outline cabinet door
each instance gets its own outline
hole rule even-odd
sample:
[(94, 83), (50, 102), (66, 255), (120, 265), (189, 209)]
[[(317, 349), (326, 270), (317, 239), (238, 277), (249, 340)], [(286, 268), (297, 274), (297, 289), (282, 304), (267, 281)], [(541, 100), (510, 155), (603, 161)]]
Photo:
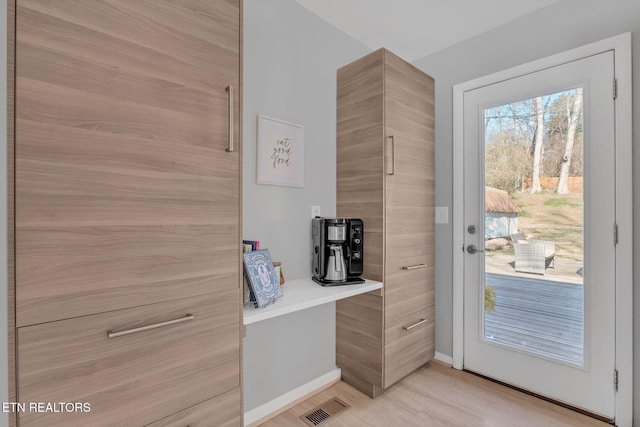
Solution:
[(431, 307), (417, 312), (388, 323), (385, 329), (385, 387), (388, 387), (426, 363), (433, 358), (435, 351), (435, 307)]
[(219, 396), (153, 423), (146, 427), (209, 427), (213, 426), (220, 427), (237, 427), (242, 425), (241, 420), (241, 403), (242, 397), (239, 388)]
[[(239, 253), (238, 152), (226, 153), (230, 137), (228, 85), (238, 89), (240, 49), (240, 1), (152, 0), (75, 1), (17, 0), (16, 71), (16, 185), (17, 325), (23, 326), (239, 287)], [(237, 89), (233, 100), (235, 117), (239, 116)], [(237, 136), (239, 129), (237, 121), (232, 125)]]
[(383, 69), (384, 50), (379, 50), (338, 70), (337, 75), (337, 198), (336, 208), (339, 217), (361, 218), (364, 222), (364, 240), (363, 277), (379, 281), (383, 280), (383, 234), (384, 230), (383, 199), (384, 178), (382, 174), (383, 155), (383, 120), (384, 88)]
[[(373, 280), (383, 281), (384, 251), (383, 241), (384, 225), (384, 177), (382, 171), (384, 152), (383, 148), (384, 88), (384, 50), (381, 49), (339, 69), (337, 75), (337, 216), (359, 218), (364, 221), (364, 268), (363, 277)], [(349, 298), (336, 302), (336, 363), (342, 370), (343, 379), (373, 397), (383, 386), (384, 349), (383, 344), (384, 324), (383, 300), (378, 291)]]
[(382, 297), (370, 292), (360, 295), (344, 299), (336, 302), (336, 364), (341, 368), (343, 373), (354, 375), (372, 386), (383, 388), (383, 368), (384, 364), (383, 353), (383, 322)]
[[(19, 414), (19, 426), (141, 426), (162, 418), (226, 392), (240, 387), (239, 339), (238, 288), (217, 293), (25, 327), (18, 329), (19, 350), (18, 355), (18, 395), (21, 402), (72, 402), (89, 403), (89, 412), (36, 412), (28, 411)], [(145, 328), (131, 334), (137, 328)], [(123, 335), (114, 336), (114, 331)], [(239, 416), (239, 398), (237, 404)]]
[(386, 141), (385, 164), (385, 249), (385, 323), (392, 322), (402, 316), (432, 306), (434, 302), (434, 264), (435, 260), (434, 245), (434, 140), (434, 83), (433, 79), (391, 53), (386, 51), (385, 72), (385, 121)]

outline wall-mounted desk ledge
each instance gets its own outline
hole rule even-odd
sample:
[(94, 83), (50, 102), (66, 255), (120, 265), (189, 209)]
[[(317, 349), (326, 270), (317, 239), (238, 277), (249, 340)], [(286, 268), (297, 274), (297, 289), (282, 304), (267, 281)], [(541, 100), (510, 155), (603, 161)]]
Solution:
[(282, 288), (284, 295), (274, 303), (262, 308), (257, 309), (244, 307), (244, 324), (246, 325), (320, 305), (382, 288), (383, 284), (379, 282), (367, 280), (362, 284), (331, 286), (324, 287), (317, 284), (310, 278), (287, 281)]

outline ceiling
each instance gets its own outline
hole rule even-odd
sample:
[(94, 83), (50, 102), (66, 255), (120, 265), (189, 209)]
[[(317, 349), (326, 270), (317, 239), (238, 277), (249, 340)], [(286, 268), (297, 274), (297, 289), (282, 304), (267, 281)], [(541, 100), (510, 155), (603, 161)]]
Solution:
[(560, 0), (358, 0), (294, 0), (298, 3), (358, 41), (373, 50), (384, 46), (410, 62), (454, 44), (477, 35)]

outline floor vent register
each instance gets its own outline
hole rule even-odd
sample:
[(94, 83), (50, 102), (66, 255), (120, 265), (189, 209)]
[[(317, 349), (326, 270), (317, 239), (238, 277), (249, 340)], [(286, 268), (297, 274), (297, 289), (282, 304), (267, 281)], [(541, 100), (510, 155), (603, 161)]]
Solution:
[(300, 419), (310, 426), (317, 426), (325, 421), (334, 417), (349, 407), (350, 406), (335, 397), (325, 402), (316, 408), (301, 416)]

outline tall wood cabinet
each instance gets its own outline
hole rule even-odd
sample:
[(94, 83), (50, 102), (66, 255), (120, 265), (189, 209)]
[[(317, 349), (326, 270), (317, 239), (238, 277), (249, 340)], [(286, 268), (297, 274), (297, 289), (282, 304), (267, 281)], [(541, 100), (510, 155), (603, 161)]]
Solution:
[(374, 397), (388, 387), (433, 358), (435, 350), (434, 275), (434, 209), (434, 79), (385, 49), (380, 49), (338, 70), (337, 79), (337, 215), (341, 217), (355, 217), (364, 219), (364, 277), (384, 282), (384, 289), (337, 302), (337, 364), (341, 367), (343, 379)]
[(90, 412), (19, 412), (19, 426), (236, 426), (241, 424), (240, 196), (241, 0), (200, 1), (144, 0), (82, 1), (17, 0), (15, 7), (15, 268), (16, 384), (12, 392), (19, 402), (81, 402), (90, 404)]

